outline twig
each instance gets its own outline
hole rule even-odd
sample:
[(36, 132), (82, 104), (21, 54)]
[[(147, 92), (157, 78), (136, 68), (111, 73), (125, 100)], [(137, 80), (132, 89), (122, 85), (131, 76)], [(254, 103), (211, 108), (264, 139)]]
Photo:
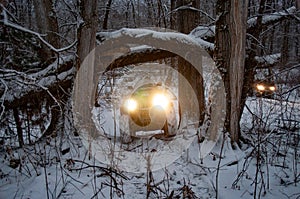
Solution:
[(0, 119), (1, 119), (4, 113), (5, 109), (4, 102), (6, 92), (7, 94), (8, 87), (4, 80), (2, 79), (0, 79), (0, 80), (3, 84), (5, 88), (4, 91), (3, 95), (1, 97), (1, 107), (2, 109), (0, 115)]
[(87, 166), (80, 168), (70, 168), (70, 171), (77, 171), (82, 170), (88, 168), (97, 168), (103, 171), (107, 172), (111, 172), (124, 179), (126, 180), (130, 179), (128, 177), (122, 174), (111, 168), (108, 168), (96, 165), (92, 165), (81, 160), (74, 160), (72, 161), (77, 162), (85, 164)]
[(226, 136), (225, 138), (225, 134), (223, 131), (223, 138), (221, 147), (219, 159), (217, 167), (216, 180), (216, 185), (215, 189), (216, 193), (216, 199), (220, 198), (218, 196), (218, 191), (219, 185), (218, 187), (219, 179), (219, 175), (220, 167), (222, 159), (222, 157), (221, 159), (224, 147), (225, 140)]
[(77, 44), (77, 40), (74, 41), (71, 45), (58, 49), (53, 46), (44, 39), (41, 34), (25, 28), (17, 24), (13, 23), (9, 21), (7, 15), (6, 10), (2, 4), (1, 4), (3, 16), (4, 17), (3, 20), (4, 25), (8, 26), (21, 31), (24, 32), (34, 35), (43, 43), (50, 49), (55, 52), (57, 53), (65, 51), (71, 48)]

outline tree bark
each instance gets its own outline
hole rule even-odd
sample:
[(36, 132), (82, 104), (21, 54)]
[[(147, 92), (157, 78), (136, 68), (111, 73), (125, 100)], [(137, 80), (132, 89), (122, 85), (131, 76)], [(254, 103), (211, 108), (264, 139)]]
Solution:
[[(48, 43), (49, 43), (56, 48), (60, 48), (60, 39), (58, 35), (58, 24), (56, 15), (56, 11), (54, 9), (54, 2), (51, 0), (33, 0), (33, 3), (35, 11), (36, 20), (38, 31), (43, 34), (46, 34), (46, 39)], [(45, 46), (41, 48), (42, 57), (45, 61), (46, 60), (53, 56), (51, 51), (50, 50), (50, 49)]]
[(95, 48), (96, 42), (96, 34), (98, 22), (97, 11), (97, 0), (86, 0), (84, 1), (80, 1), (80, 13), (83, 20), (83, 22), (80, 26), (78, 30), (78, 37), (77, 53), (78, 57), (77, 64), (77, 70), (80, 66), (80, 65), (84, 59), (89, 53), (89, 52)]
[(153, 25), (153, 17), (152, 6), (150, 0), (146, 0), (145, 2), (147, 5), (147, 24), (152, 25)]
[[(189, 34), (198, 24), (200, 20), (200, 14), (199, 12), (189, 8), (189, 7), (199, 9), (200, 7), (200, 1), (196, 1), (176, 0), (176, 6), (178, 10), (177, 19), (177, 23), (178, 31), (182, 33)], [(178, 71), (184, 76), (185, 76), (192, 87), (197, 97), (200, 115), (199, 121), (199, 125), (202, 124), (204, 118), (205, 102), (204, 98), (203, 77), (199, 76), (197, 70), (189, 63), (185, 59), (178, 57)], [(179, 82), (179, 101), (182, 95), (183, 99), (186, 95), (187, 89), (182, 85), (186, 85)]]
[(170, 21), (170, 25), (171, 29), (174, 29), (175, 31), (176, 27), (176, 14), (175, 16), (174, 12), (176, 5), (176, 0), (171, 0), (171, 5), (169, 6), (171, 6)]
[(231, 46), (231, 41), (230, 34), (228, 26), (230, 19), (230, 0), (219, 0), (217, 1), (216, 10), (217, 16), (219, 16), (218, 20), (216, 22), (215, 45), (214, 60), (215, 58), (217, 68), (218, 68), (222, 75), (223, 81), (224, 81), (226, 96), (226, 115), (225, 122), (224, 126), (227, 131), (229, 131), (230, 122), (230, 112), (231, 100), (229, 96), (230, 96), (229, 72), (228, 70), (230, 66)]
[(245, 60), (246, 37), (247, 17), (247, 3), (239, 0), (232, 0), (231, 13), (232, 13), (231, 18), (229, 29), (231, 33), (231, 47), (230, 68), (229, 72), (230, 76), (230, 91), (231, 105), (230, 110), (231, 108), (230, 117), (230, 130), (232, 141), (238, 142), (240, 137), (240, 126), (239, 124), (243, 107), (242, 104), (242, 93), (244, 76)]
[(19, 109), (15, 108), (13, 109), (13, 113), (16, 125), (18, 139), (19, 145), (21, 148), (24, 144), (23, 133), (22, 127), (22, 123), (20, 119), (18, 110)]
[(200, 1), (184, 0), (177, 0), (176, 3), (176, 7), (178, 8), (177, 21), (178, 28), (177, 30), (182, 33), (189, 34), (193, 29), (199, 25), (200, 19), (200, 14), (198, 11), (194, 10), (193, 9), (193, 8), (200, 9)]
[(112, 0), (108, 0), (107, 4), (106, 5), (104, 19), (102, 28), (104, 29), (102, 30), (107, 30), (108, 28), (108, 21), (109, 15), (111, 8)]
[(238, 142), (240, 135), (240, 127), (239, 122), (241, 117), (242, 101), (241, 102), (244, 74), (245, 53), (246, 35), (247, 2), (236, 0), (217, 0), (217, 15), (220, 17), (216, 23), (216, 36), (215, 57), (217, 66), (222, 73), (225, 86), (227, 107), (225, 123), (225, 128), (231, 135), (232, 142)]
[[(94, 57), (95, 58), (94, 54), (90, 54), (94, 49), (96, 45), (96, 33), (98, 24), (97, 5), (97, 0), (87, 0), (83, 1), (80, 1), (80, 12), (83, 22), (80, 26), (78, 32), (78, 39), (77, 52), (78, 58), (76, 64), (77, 72), (80, 68), (80, 64), (88, 64), (93, 66), (95, 61)], [(79, 72), (76, 78), (76, 82), (83, 79), (85, 83), (91, 88), (95, 89), (97, 85), (94, 85), (92, 80), (94, 72), (94, 68), (92, 66), (92, 70), (87, 71), (84, 67), (85, 72)], [(86, 96), (79, 96), (77, 100), (79, 104), (84, 104), (92, 102), (94, 103), (95, 96), (92, 96), (92, 93), (90, 93)], [(84, 113), (84, 116), (91, 118), (92, 116), (91, 110), (89, 108), (85, 108), (85, 106), (80, 106), (80, 111), (78, 112)], [(93, 136), (95, 132), (90, 124), (86, 124), (89, 134)], [(78, 86), (73, 89), (75, 90), (80, 89), (79, 86), (85, 86), (76, 84)], [(89, 148), (89, 158), (91, 158), (91, 148)], [(86, 118), (81, 118), (78, 120), (85, 121)], [(85, 60), (88, 55), (89, 59)]]

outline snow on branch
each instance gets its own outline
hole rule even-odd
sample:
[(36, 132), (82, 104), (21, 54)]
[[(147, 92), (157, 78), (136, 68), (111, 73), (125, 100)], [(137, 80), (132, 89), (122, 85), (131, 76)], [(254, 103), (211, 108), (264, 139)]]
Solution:
[(17, 24), (10, 22), (7, 16), (7, 12), (5, 8), (1, 3), (2, 12), (3, 20), (0, 21), (4, 24), (4, 25), (18, 30), (24, 32), (31, 34), (35, 36), (50, 49), (55, 52), (57, 53), (65, 51), (71, 48), (76, 45), (77, 41), (76, 39), (71, 45), (61, 48), (58, 49), (53, 46), (44, 39), (42, 34), (36, 32), (26, 28)]
[(4, 99), (6, 94), (8, 90), (8, 87), (6, 83), (3, 79), (0, 78), (0, 80), (4, 87), (4, 90), (2, 95), (0, 99), (1, 107), (0, 119), (1, 119), (5, 111), (4, 100), (6, 99)]
[(214, 18), (208, 14), (208, 13), (194, 7), (190, 5), (184, 5), (182, 6), (181, 6), (173, 10), (172, 12), (176, 12), (180, 10), (190, 10), (194, 11), (199, 12), (203, 15), (210, 19), (210, 20), (215, 21), (215, 18)]
[(199, 26), (192, 30), (189, 35), (197, 39), (202, 39), (213, 38), (215, 35), (215, 25), (211, 26)]
[(275, 54), (268, 55), (262, 56), (255, 56), (255, 60), (256, 60), (258, 64), (268, 67), (269, 66), (271, 66), (279, 62), (281, 57), (281, 53), (277, 53)]
[(150, 36), (154, 38), (157, 38), (168, 41), (169, 40), (179, 40), (185, 43), (194, 43), (190, 40), (196, 41), (200, 46), (206, 50), (211, 51), (214, 49), (214, 44), (206, 41), (200, 38), (197, 38), (192, 35), (187, 35), (182, 33), (174, 32), (164, 32), (147, 29), (141, 29), (143, 28), (138, 29), (122, 28), (122, 29), (112, 32), (103, 32), (97, 33), (97, 37), (101, 38), (102, 39), (117, 38), (121, 36), (122, 35), (128, 35), (132, 37), (137, 37)]
[[(204, 41), (210, 38), (214, 38), (215, 34), (215, 25), (208, 26), (204, 26), (202, 25), (195, 28), (195, 29), (191, 31), (190, 36), (193, 37), (198, 40), (199, 39), (204, 40)], [(264, 24), (268, 24), (280, 20), (284, 17), (290, 16), (295, 14), (297, 10), (294, 6), (292, 7), (287, 9), (283, 11), (280, 11), (269, 14), (265, 14), (262, 19), (262, 23)], [(248, 25), (248, 29), (252, 28), (256, 28), (255, 27), (257, 23), (257, 17), (253, 17), (249, 19), (248, 19), (247, 23)]]
[(65, 56), (67, 57), (62, 57), (51, 64), (46, 68), (38, 72), (30, 74), (8, 69), (0, 69), (0, 93), (2, 94), (1, 99), (1, 103), (13, 103), (15, 100), (20, 99), (32, 92), (38, 92), (43, 90), (47, 90), (50, 87), (58, 83), (72, 79), (75, 72), (74, 62), (75, 58), (74, 56)]
[[(271, 23), (275, 21), (277, 21), (284, 17), (293, 15), (295, 14), (297, 10), (295, 6), (293, 6), (283, 11), (280, 11), (269, 14), (264, 14), (262, 17), (262, 24), (266, 24)], [(254, 17), (249, 19), (248, 18), (247, 25), (248, 23), (248, 28), (254, 27), (257, 23), (257, 18), (259, 17)]]

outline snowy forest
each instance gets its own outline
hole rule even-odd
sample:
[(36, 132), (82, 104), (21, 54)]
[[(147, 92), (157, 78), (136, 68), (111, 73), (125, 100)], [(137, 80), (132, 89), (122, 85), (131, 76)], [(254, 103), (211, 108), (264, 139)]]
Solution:
[(0, 0), (0, 199), (21, 198), (29, 199), (78, 198), (223, 198), (277, 198), (300, 199), (300, 0), (92, 0)]

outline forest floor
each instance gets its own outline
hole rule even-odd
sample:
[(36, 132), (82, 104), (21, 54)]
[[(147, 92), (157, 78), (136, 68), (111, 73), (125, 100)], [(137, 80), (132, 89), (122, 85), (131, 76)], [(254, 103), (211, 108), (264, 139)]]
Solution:
[(234, 150), (227, 134), (218, 142), (210, 153), (203, 159), (199, 159), (199, 149), (201, 144), (196, 138), (190, 146), (176, 161), (164, 168), (156, 171), (149, 170), (145, 173), (130, 173), (118, 170), (109, 169), (104, 165), (93, 158), (89, 158), (88, 153), (78, 137), (66, 134), (62, 137), (41, 140), (33, 145), (27, 146), (22, 149), (7, 149), (0, 152), (0, 199), (21, 198), (39, 199), (44, 198), (157, 198), (232, 198), (300, 198), (300, 150), (299, 113), (300, 103), (281, 102), (276, 100), (252, 97), (248, 99), (241, 123), (244, 141), (238, 146), (234, 144)]

